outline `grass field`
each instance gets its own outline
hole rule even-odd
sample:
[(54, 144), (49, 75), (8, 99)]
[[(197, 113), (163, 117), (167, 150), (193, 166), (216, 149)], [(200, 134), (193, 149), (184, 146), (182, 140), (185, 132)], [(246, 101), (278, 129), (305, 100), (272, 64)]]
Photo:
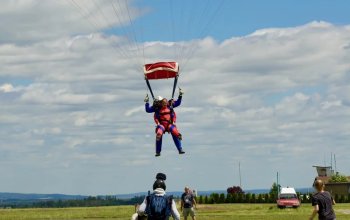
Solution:
[[(249, 220), (305, 220), (310, 216), (312, 209), (311, 204), (303, 204), (299, 209), (279, 209), (273, 204), (217, 204), (215, 205), (198, 205), (197, 216), (197, 220), (226, 220), (230, 219)], [(0, 209), (0, 220), (95, 220), (130, 219), (130, 218), (134, 211), (134, 206), (114, 206), (112, 207), (100, 207), (78, 208), (45, 209)], [(350, 203), (345, 204), (338, 204), (334, 207), (337, 216), (337, 220), (350, 220)]]

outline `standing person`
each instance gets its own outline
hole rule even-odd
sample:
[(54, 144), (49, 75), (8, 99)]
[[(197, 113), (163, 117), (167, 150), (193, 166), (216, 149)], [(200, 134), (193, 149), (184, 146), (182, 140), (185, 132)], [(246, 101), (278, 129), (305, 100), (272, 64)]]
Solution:
[(185, 220), (187, 220), (188, 215), (190, 215), (192, 219), (192, 220), (196, 220), (195, 212), (194, 210), (194, 206), (196, 209), (196, 201), (193, 194), (190, 190), (189, 187), (186, 186), (184, 190), (185, 190), (181, 197), (181, 209), (183, 213), (184, 219)]
[(183, 92), (180, 88), (179, 91), (179, 96), (176, 101), (172, 100), (168, 101), (166, 98), (158, 97), (154, 102), (152, 106), (150, 106), (149, 101), (148, 94), (144, 100), (145, 102), (145, 111), (148, 113), (154, 113), (154, 120), (157, 126), (156, 129), (156, 157), (160, 156), (161, 151), (162, 147), (162, 138), (164, 133), (167, 132), (171, 133), (174, 142), (180, 155), (185, 153), (182, 148), (181, 144), (182, 136), (179, 132), (176, 125), (176, 114), (174, 108), (178, 107), (181, 104)]
[(314, 208), (309, 220), (313, 220), (313, 219), (317, 214), (318, 212), (318, 219), (321, 220), (334, 220), (337, 218), (333, 209), (333, 205), (335, 205), (335, 202), (330, 193), (324, 190), (325, 186), (323, 181), (321, 180), (315, 180), (314, 185), (314, 186), (317, 191), (316, 193), (312, 195), (312, 205)]
[(143, 202), (139, 207), (137, 212), (139, 216), (147, 215), (147, 220), (168, 220), (171, 215), (175, 220), (180, 220), (180, 215), (177, 209), (176, 204), (172, 196), (166, 195), (166, 186), (164, 181), (166, 180), (166, 175), (162, 173), (158, 173), (156, 176), (156, 180), (153, 185), (153, 193), (147, 196), (146, 197)]

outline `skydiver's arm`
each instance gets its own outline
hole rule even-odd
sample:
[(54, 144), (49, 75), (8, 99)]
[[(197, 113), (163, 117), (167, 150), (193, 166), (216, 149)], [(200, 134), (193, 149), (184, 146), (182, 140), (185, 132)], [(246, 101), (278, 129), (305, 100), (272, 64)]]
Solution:
[(155, 111), (153, 106), (149, 106), (151, 105), (147, 102), (146, 104), (145, 102), (145, 110), (147, 113), (151, 113), (155, 112)]
[(177, 100), (173, 102), (173, 108), (177, 107), (181, 105), (182, 98), (182, 94), (181, 96), (179, 96)]

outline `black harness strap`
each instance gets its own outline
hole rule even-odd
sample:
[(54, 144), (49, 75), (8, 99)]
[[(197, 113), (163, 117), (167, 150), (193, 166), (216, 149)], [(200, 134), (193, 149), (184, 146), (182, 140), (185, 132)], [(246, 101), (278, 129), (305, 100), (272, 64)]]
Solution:
[(153, 92), (148, 79), (145, 77), (146, 83), (149, 89), (153, 100), (155, 99), (154, 96)]
[(174, 97), (175, 89), (177, 84), (178, 78), (178, 73), (174, 79), (174, 81), (172, 93), (172, 100)]

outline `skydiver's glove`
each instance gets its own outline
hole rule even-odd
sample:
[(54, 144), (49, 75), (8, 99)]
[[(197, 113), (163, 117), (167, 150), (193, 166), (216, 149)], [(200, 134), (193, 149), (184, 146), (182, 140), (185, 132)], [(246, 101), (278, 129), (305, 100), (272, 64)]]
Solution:
[(149, 102), (149, 98), (147, 93), (146, 96), (144, 100), (144, 102), (148, 103)]
[(183, 90), (179, 87), (179, 96), (182, 96), (184, 94)]

